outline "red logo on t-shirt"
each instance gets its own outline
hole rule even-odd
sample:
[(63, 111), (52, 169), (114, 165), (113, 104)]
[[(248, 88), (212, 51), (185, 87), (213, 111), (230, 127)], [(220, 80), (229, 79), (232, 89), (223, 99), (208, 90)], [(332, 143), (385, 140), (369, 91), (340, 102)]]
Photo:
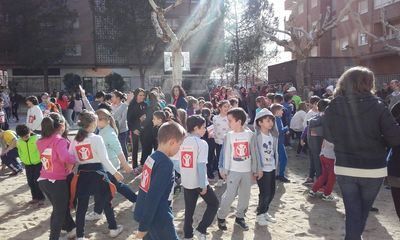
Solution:
[(42, 163), (43, 168), (47, 171), (53, 172), (52, 154), (52, 150), (50, 148), (46, 148), (40, 155), (40, 159)]
[(145, 163), (143, 169), (141, 179), (139, 186), (143, 191), (147, 193), (149, 189), (150, 185), (151, 178), (153, 165), (154, 165), (154, 160), (150, 157), (149, 156)]
[(181, 151), (181, 167), (184, 168), (193, 168), (193, 151)]
[(249, 143), (247, 142), (235, 142), (233, 143), (234, 149), (234, 158), (245, 158), (249, 157)]
[(30, 115), (28, 121), (31, 125), (36, 119), (36, 116), (34, 115)]
[(75, 147), (76, 149), (77, 154), (80, 161), (87, 161), (93, 159), (93, 154), (92, 149), (90, 144), (82, 144), (84, 145), (79, 145)]

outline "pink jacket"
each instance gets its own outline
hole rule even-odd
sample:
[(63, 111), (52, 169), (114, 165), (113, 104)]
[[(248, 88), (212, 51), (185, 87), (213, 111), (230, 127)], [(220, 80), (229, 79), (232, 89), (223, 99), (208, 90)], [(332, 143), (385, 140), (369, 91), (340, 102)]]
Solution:
[(72, 164), (76, 163), (75, 157), (68, 152), (69, 142), (65, 139), (59, 134), (55, 134), (50, 137), (46, 138), (42, 138), (37, 141), (37, 146), (39, 150), (42, 167), (40, 174), (40, 178), (43, 178), (53, 180), (65, 180), (67, 175), (71, 174), (71, 170), (68, 168), (68, 164)]

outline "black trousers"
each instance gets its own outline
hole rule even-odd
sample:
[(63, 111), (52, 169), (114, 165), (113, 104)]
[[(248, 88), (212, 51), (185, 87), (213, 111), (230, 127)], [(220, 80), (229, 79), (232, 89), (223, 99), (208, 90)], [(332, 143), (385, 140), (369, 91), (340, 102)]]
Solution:
[(131, 135), (130, 133), (131, 138), (130, 140), (132, 148), (132, 167), (134, 168), (138, 167), (138, 161), (137, 163), (138, 157), (138, 152), (139, 146), (140, 136), (137, 135), (132, 132), (134, 131), (131, 131)]
[(400, 219), (400, 188), (392, 187), (391, 188), (392, 197), (394, 202), (394, 203), (397, 215), (398, 215), (399, 221)]
[(39, 186), (39, 182), (37, 182), (37, 178), (38, 179), (40, 175), (40, 171), (42, 167), (42, 164), (40, 163), (36, 165), (25, 165), (26, 175), (28, 185), (30, 188), (31, 193), (33, 201), (34, 200), (44, 200), (45, 198)]
[(215, 164), (214, 167), (214, 169), (218, 171), (218, 172), (219, 179), (223, 179), (222, 178), (219, 172), (219, 166), (218, 168), (219, 160), (222, 148), (222, 145), (218, 144), (215, 144), (216, 154), (216, 160), (214, 164)]
[(185, 210), (184, 227), (184, 238), (193, 238), (193, 215), (197, 204), (198, 196), (202, 197), (207, 206), (202, 218), (197, 228), (198, 231), (204, 234), (206, 234), (208, 228), (213, 222), (217, 212), (219, 205), (218, 199), (213, 190), (210, 186), (207, 186), (207, 193), (204, 195), (200, 195), (201, 190), (200, 188), (194, 189), (184, 189)]
[(142, 131), (140, 138), (142, 149), (142, 151), (140, 163), (143, 166), (148, 156), (150, 156), (153, 150), (153, 136), (152, 129), (146, 128)]
[(58, 180), (53, 183), (47, 180), (39, 181), (39, 185), (44, 194), (45, 194), (51, 203), (53, 207), (53, 209), (50, 220), (50, 233), (49, 240), (59, 240), (61, 230), (71, 231), (76, 227), (75, 223), (71, 216), (68, 204), (69, 204), (69, 188), (68, 184), (66, 180)]
[(275, 181), (275, 170), (274, 170), (270, 172), (263, 172), (263, 176), (261, 179), (257, 180), (257, 183), (259, 187), (259, 200), (257, 210), (257, 215), (263, 214), (268, 212), (269, 206), (273, 198), (274, 198), (276, 186)]

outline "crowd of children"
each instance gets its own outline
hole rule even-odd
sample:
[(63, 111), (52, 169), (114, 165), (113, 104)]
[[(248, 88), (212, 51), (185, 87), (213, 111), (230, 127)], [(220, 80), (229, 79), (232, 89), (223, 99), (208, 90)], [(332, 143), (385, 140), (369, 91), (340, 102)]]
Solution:
[[(209, 101), (202, 97), (187, 96), (182, 87), (174, 86), (171, 92), (171, 102), (158, 87), (147, 91), (139, 89), (127, 94), (115, 90), (107, 100), (105, 92), (97, 92), (95, 101), (89, 101), (82, 87), (79, 94), (84, 110), (80, 111), (77, 122), (78, 132), (71, 142), (67, 137), (68, 125), (62, 114), (57, 112), (46, 94), (42, 94), (42, 104), (33, 95), (25, 99), (28, 109), (26, 124), (18, 125), (15, 132), (11, 130), (0, 130), (2, 148), (1, 159), (12, 171), (11, 176), (16, 175), (23, 170), (18, 157), (25, 167), (27, 180), (32, 196), (31, 204), (43, 205), (43, 201), (47, 198), (53, 206), (49, 239), (59, 239), (61, 230), (67, 231), (67, 238), (85, 239), (85, 220), (99, 220), (104, 210), (108, 225), (110, 237), (117, 237), (123, 230), (123, 225), (118, 225), (111, 203), (116, 191), (135, 204), (134, 218), (139, 224), (137, 237), (148, 239), (179, 239), (174, 225), (171, 207), (174, 189), (182, 186), (185, 205), (185, 216), (183, 228), (184, 239), (207, 239), (207, 229), (215, 220), (220, 230), (229, 230), (225, 220), (229, 215), (233, 201), (238, 197), (235, 223), (245, 231), (249, 229), (245, 216), (248, 210), (252, 184), (257, 183), (259, 190), (256, 223), (262, 227), (277, 221), (269, 212), (270, 205), (274, 198), (277, 180), (283, 183), (291, 183), (286, 170), (288, 159), (286, 151), (293, 145), (297, 147), (297, 154), (309, 152), (310, 168), (305, 184), (311, 187), (308, 192), (309, 197), (320, 196), (323, 201), (337, 201), (332, 192), (336, 179), (334, 170), (336, 157), (334, 144), (325, 138), (323, 128), (325, 110), (333, 97), (325, 98), (313, 96), (306, 102), (302, 102), (292, 86), (283, 93), (269, 92), (254, 98), (256, 108), (248, 113), (243, 108), (243, 103), (250, 100), (245, 91), (237, 93), (228, 88), (215, 92)], [(141, 175), (138, 195), (124, 182), (120, 169), (129, 174)], [(193, 216), (200, 196), (207, 205), (199, 224), (194, 229)], [(226, 183), (226, 189), (219, 201), (213, 187), (219, 187)], [(394, 177), (393, 196), (398, 205), (397, 177)], [(94, 196), (94, 211), (87, 213), (90, 196)], [(71, 217), (70, 208), (76, 208), (76, 221)], [(393, 157), (399, 156), (395, 147), (390, 156), (393, 164)], [(142, 157), (138, 159), (139, 142), (142, 147)], [(0, 125), (5, 113), (0, 109)], [(255, 95), (254, 88), (250, 95)]]

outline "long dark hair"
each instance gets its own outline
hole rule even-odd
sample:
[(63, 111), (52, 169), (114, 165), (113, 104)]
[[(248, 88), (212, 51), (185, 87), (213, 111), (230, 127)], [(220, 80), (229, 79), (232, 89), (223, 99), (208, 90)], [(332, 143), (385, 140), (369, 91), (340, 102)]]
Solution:
[(53, 112), (43, 119), (41, 123), (42, 131), (41, 136), (42, 134), (42, 138), (46, 138), (51, 136), (57, 132), (63, 124), (66, 124), (64, 117), (58, 113)]
[(175, 85), (175, 87), (174, 85), (171, 92), (171, 96), (174, 98), (175, 97), (174, 93), (174, 89), (177, 88), (179, 89), (179, 96), (177, 97), (186, 97), (186, 93), (184, 89), (179, 85)]
[(132, 102), (137, 103), (137, 97), (140, 92), (143, 92), (146, 96), (146, 91), (145, 90), (141, 88), (136, 88), (138, 89), (135, 89), (134, 93), (134, 97)]
[(80, 128), (75, 138), (75, 139), (77, 142), (81, 142), (87, 137), (89, 133), (86, 129), (94, 122), (96, 122), (97, 118), (96, 114), (92, 112), (85, 110), (79, 115), (78, 127), (79, 126)]

